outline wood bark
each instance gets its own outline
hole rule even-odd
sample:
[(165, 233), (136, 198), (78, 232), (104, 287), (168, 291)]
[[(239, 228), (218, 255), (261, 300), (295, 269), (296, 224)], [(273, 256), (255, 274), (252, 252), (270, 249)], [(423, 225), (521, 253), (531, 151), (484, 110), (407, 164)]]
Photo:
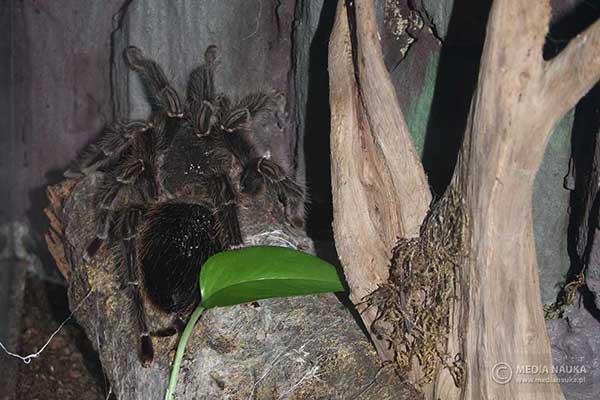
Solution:
[[(545, 62), (542, 55), (550, 14), (549, 1), (525, 2), (514, 0), (495, 0), (489, 19), (477, 90), (472, 101), (470, 116), (453, 183), (462, 193), (468, 218), (465, 264), (461, 272), (462, 288), (452, 316), (453, 329), (448, 341), (448, 351), (462, 354), (466, 364), (466, 379), (458, 390), (453, 389), (448, 375), (441, 372), (435, 385), (424, 388), (430, 399), (563, 399), (558, 383), (519, 383), (520, 378), (553, 379), (551, 354), (542, 309), (531, 212), (532, 188), (552, 127), (591, 87), (600, 77), (600, 21), (577, 37), (554, 59)], [(369, 291), (386, 279), (388, 260), (392, 246), (380, 232), (394, 232), (405, 238), (413, 236), (426, 211), (427, 186), (406, 130), (393, 123), (401, 113), (387, 94), (387, 71), (375, 68), (382, 57), (375, 51), (364, 51), (368, 39), (372, 47), (379, 48), (373, 26), (372, 1), (359, 1), (349, 10), (341, 0), (330, 48), (330, 77), (332, 109), (332, 162), (336, 243), (356, 303)], [(392, 182), (404, 182), (417, 196), (394, 192)], [(538, 366), (541, 373), (530, 375), (519, 374), (519, 368)], [(348, 20), (354, 11), (356, 43), (352, 43)], [(512, 379), (504, 383), (502, 372), (497, 369), (505, 366), (513, 372)], [(382, 136), (396, 138), (401, 146), (389, 139), (385, 153), (380, 147)], [(381, 341), (378, 348), (386, 360), (391, 356)], [(373, 119), (375, 110), (385, 112), (389, 119)], [(402, 168), (384, 156), (394, 153)], [(409, 225), (400, 215), (410, 215), (415, 217)], [(362, 314), (367, 325), (372, 314)], [(378, 220), (367, 217), (373, 215), (386, 216)], [(381, 97), (373, 102), (373, 92)]]

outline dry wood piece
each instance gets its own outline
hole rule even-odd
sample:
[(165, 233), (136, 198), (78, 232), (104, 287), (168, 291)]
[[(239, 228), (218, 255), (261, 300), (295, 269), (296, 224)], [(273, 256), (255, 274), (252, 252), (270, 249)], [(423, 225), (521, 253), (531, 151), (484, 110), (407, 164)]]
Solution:
[(50, 222), (50, 226), (49, 231), (45, 234), (45, 239), (49, 250), (56, 262), (57, 267), (65, 279), (68, 281), (70, 276), (70, 266), (67, 261), (65, 253), (64, 230), (64, 226), (61, 220), (64, 202), (77, 182), (74, 180), (66, 180), (61, 183), (47, 188), (47, 194), (50, 204), (43, 210)]
[[(351, 297), (355, 304), (359, 304), (381, 284), (387, 280), (390, 250), (399, 236), (415, 237), (431, 199), (425, 175), (412, 144), (393, 88), (383, 62), (371, 3), (362, 1), (358, 12), (368, 25), (359, 29), (359, 66), (360, 85), (355, 78), (355, 68), (353, 64), (348, 19), (344, 2), (340, 2), (330, 44), (329, 65), (330, 77), (332, 172), (332, 182), (334, 205), (334, 231), (337, 250), (343, 265), (346, 278), (352, 290)], [(383, 360), (393, 359), (393, 353), (385, 342), (374, 336), (374, 342)], [(377, 310), (370, 307), (362, 310), (361, 316), (368, 327), (375, 320)]]
[[(464, 361), (464, 379), (457, 380), (439, 361), (437, 377), (429, 384), (422, 387), (428, 398), (459, 399), (563, 399), (559, 385), (553, 381), (552, 362), (539, 291), (538, 270), (532, 229), (531, 200), (533, 184), (553, 125), (600, 79), (600, 21), (594, 24), (573, 40), (565, 50), (554, 59), (545, 62), (542, 53), (550, 16), (550, 1), (495, 0), (490, 14), (479, 76), (478, 88), (473, 98), (466, 132), (452, 184), (445, 196), (459, 196), (465, 219), (456, 219), (453, 226), (439, 224), (439, 228), (463, 230), (462, 260), (455, 276), (457, 283), (454, 305), (447, 316), (448, 336), (439, 346), (448, 353)], [(336, 244), (356, 304), (387, 280), (391, 252), (390, 233), (395, 232), (403, 241), (414, 237), (421, 222), (421, 244), (431, 227), (430, 218), (424, 219), (429, 205), (429, 194), (421, 165), (416, 158), (398, 106), (389, 88), (387, 73), (383, 67), (374, 21), (372, 1), (364, 0), (347, 9), (347, 2), (340, 1), (330, 48), (330, 72), (332, 123), (332, 163)], [(544, 384), (519, 384), (518, 367), (540, 365), (541, 372), (528, 378), (550, 381)], [(411, 380), (416, 383), (429, 372), (417, 354), (412, 360)], [(382, 358), (388, 359), (399, 354), (386, 347), (386, 342), (376, 337)], [(499, 364), (513, 371), (512, 379), (505, 381), (494, 375)], [(383, 329), (392, 342), (400, 329), (391, 320)], [(366, 323), (372, 322), (375, 311), (369, 309), (361, 315)], [(348, 16), (355, 25), (356, 43), (352, 43)], [(403, 269), (416, 264), (408, 259), (395, 261)], [(418, 320), (412, 328), (413, 336), (422, 334)], [(399, 304), (397, 314), (406, 315), (406, 305)], [(398, 181), (413, 193), (398, 191)], [(433, 266), (440, 262), (424, 252)], [(415, 274), (399, 274), (408, 280)]]

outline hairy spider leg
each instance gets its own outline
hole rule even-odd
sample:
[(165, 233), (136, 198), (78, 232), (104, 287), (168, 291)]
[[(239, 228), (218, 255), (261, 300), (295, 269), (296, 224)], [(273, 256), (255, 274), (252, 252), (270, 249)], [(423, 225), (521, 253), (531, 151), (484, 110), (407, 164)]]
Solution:
[(217, 47), (213, 45), (207, 48), (205, 52), (205, 63), (196, 68), (190, 73), (186, 93), (186, 99), (192, 113), (205, 102), (213, 103), (215, 98), (214, 71), (217, 65)]
[(74, 163), (64, 172), (64, 176), (68, 178), (75, 178), (84, 176), (105, 168), (118, 161), (122, 154), (129, 149), (132, 139), (141, 133), (150, 129), (151, 125), (143, 121), (132, 121), (130, 122), (114, 122), (104, 129), (100, 138), (97, 142), (86, 147), (84, 151), (80, 153)]
[(238, 245), (243, 243), (242, 237), (239, 224), (236, 199), (235, 194), (228, 176), (224, 174), (211, 177), (209, 181), (209, 192), (212, 197), (212, 203), (216, 210), (216, 228), (217, 234), (222, 245), (225, 248)]
[(101, 211), (97, 217), (98, 223), (96, 237), (87, 248), (84, 258), (89, 261), (99, 249), (103, 241), (107, 239), (109, 230), (114, 222), (114, 212), (121, 207), (156, 199), (157, 195), (157, 189), (155, 179), (155, 171), (157, 139), (153, 131), (145, 130), (134, 136), (129, 145), (126, 152), (119, 153), (119, 158), (113, 161), (115, 171), (105, 173), (100, 184), (95, 197)]
[(294, 180), (289, 178), (281, 166), (272, 160), (262, 157), (251, 160), (246, 164), (240, 179), (240, 188), (243, 193), (255, 193), (261, 189), (265, 182), (269, 186), (274, 188), (279, 199), (284, 204), (286, 217), (292, 225), (298, 228), (304, 226), (304, 218), (305, 190)]
[(125, 60), (129, 68), (137, 73), (141, 81), (154, 112), (163, 113), (172, 118), (181, 118), (184, 114), (182, 106), (176, 91), (170, 85), (161, 67), (155, 62), (144, 57), (142, 51), (138, 48), (134, 46), (130, 46), (125, 49), (124, 54)]
[(126, 269), (128, 273), (128, 291), (134, 306), (134, 311), (140, 335), (140, 344), (139, 355), (144, 367), (150, 366), (154, 358), (154, 350), (147, 323), (142, 294), (140, 287), (141, 283), (139, 273), (139, 267), (137, 264), (137, 257), (135, 249), (135, 242), (132, 240), (123, 240), (123, 252), (126, 265)]
[(205, 136), (211, 133), (212, 129), (218, 122), (217, 118), (216, 97), (214, 79), (214, 72), (217, 65), (217, 49), (214, 45), (208, 47), (205, 52), (205, 63), (194, 69), (190, 74), (186, 91), (186, 98), (188, 107), (192, 122), (198, 136)]
[(280, 200), (284, 205), (287, 219), (296, 227), (302, 227), (304, 223), (304, 213), (305, 191), (297, 182), (288, 176), (280, 165), (269, 159), (259, 156), (255, 147), (248, 138), (248, 122), (258, 113), (270, 109), (272, 102), (272, 98), (264, 94), (253, 94), (244, 98), (223, 117), (223, 135), (229, 148), (242, 165), (243, 169), (240, 181), (241, 193), (256, 194), (263, 190), (265, 183), (275, 189)]

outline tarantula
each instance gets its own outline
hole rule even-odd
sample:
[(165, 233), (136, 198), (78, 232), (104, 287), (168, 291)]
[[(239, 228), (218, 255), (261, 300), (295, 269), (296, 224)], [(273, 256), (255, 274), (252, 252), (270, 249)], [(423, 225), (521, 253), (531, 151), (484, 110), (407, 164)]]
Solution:
[[(154, 353), (151, 336), (176, 333), (175, 326), (155, 334), (149, 331), (143, 305), (146, 298), (161, 310), (174, 315), (179, 324), (201, 298), (196, 284), (200, 266), (213, 254), (243, 243), (237, 215), (237, 199), (243, 195), (255, 195), (267, 186), (275, 190), (285, 209), (288, 220), (295, 226), (303, 224), (303, 189), (275, 162), (260, 155), (249, 138), (251, 123), (259, 114), (274, 108), (274, 97), (263, 93), (252, 94), (236, 102), (215, 91), (214, 73), (217, 63), (216, 46), (209, 46), (205, 53), (205, 63), (192, 71), (187, 85), (186, 102), (182, 104), (158, 63), (144, 57), (140, 49), (132, 46), (124, 50), (125, 62), (140, 78), (151, 107), (150, 117), (144, 121), (117, 121), (105, 129), (99, 141), (89, 147), (66, 173), (66, 177), (79, 177), (96, 173), (101, 181), (94, 195), (95, 205), (96, 237), (89, 245), (83, 258), (90, 260), (105, 242), (116, 252), (118, 263), (126, 273), (124, 283), (132, 298), (140, 331), (140, 358), (145, 367), (152, 363)], [(239, 185), (232, 184), (232, 168), (236, 162), (240, 166)]]

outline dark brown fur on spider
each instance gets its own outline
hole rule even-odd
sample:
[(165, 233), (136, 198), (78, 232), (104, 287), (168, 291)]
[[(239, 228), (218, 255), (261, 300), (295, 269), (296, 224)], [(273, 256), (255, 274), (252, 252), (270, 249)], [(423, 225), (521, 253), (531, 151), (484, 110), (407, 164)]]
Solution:
[[(105, 242), (114, 253), (122, 271), (124, 285), (133, 301), (140, 331), (140, 357), (145, 366), (153, 360), (153, 346), (144, 310), (144, 299), (162, 311), (173, 314), (175, 323), (185, 318), (200, 299), (197, 281), (200, 267), (208, 257), (219, 251), (242, 244), (237, 207), (240, 196), (252, 196), (266, 190), (273, 190), (285, 209), (287, 218), (293, 226), (303, 224), (304, 190), (274, 161), (263, 157), (249, 139), (253, 120), (274, 106), (273, 97), (263, 93), (251, 94), (236, 102), (216, 92), (213, 77), (217, 62), (216, 47), (210, 45), (205, 54), (205, 63), (191, 72), (184, 105), (169, 83), (162, 69), (153, 61), (144, 57), (140, 49), (128, 46), (124, 55), (127, 65), (138, 74), (151, 107), (151, 113), (147, 121), (118, 121), (107, 127), (98, 141), (87, 148), (65, 175), (69, 177), (79, 177), (98, 172), (101, 180), (95, 195), (96, 238), (89, 244), (85, 258), (91, 259)], [(241, 168), (241, 175), (231, 172)], [(174, 330), (167, 327), (162, 333)]]

